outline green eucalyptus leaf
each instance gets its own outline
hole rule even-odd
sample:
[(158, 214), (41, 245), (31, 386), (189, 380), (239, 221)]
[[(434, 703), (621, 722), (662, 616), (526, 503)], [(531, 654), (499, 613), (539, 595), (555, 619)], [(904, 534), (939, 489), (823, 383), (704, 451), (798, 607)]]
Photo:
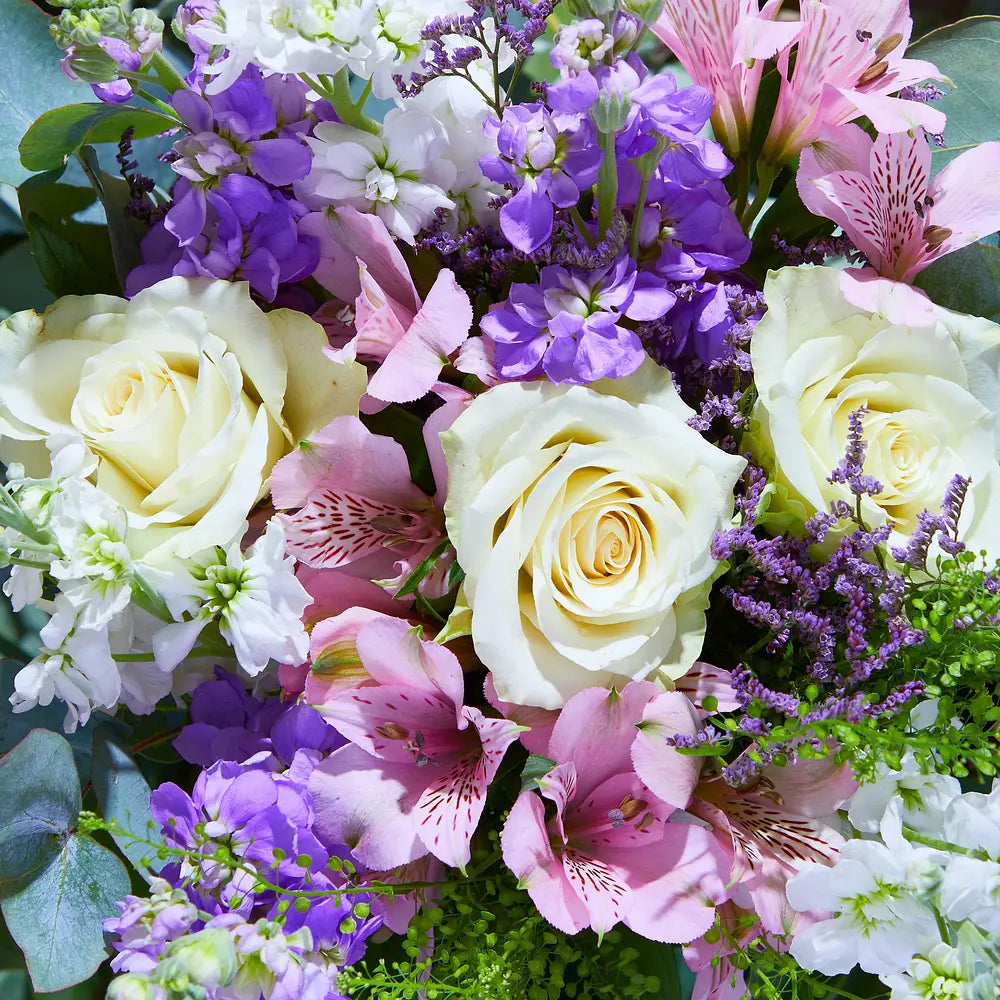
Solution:
[(30, 175), (21, 163), (17, 151), (19, 140), (35, 119), (52, 108), (76, 102), (92, 93), (86, 85), (72, 82), (63, 76), (59, 68), (60, 52), (47, 30), (51, 19), (29, 0), (0, 0), (0, 23), (3, 27), (3, 57), (0, 61), (0, 182), (18, 185)]
[(16, 892), (42, 876), (59, 853), (63, 840), (75, 825), (82, 803), (79, 780), (71, 748), (62, 735), (36, 728), (0, 760), (0, 893)]
[(40, 874), (14, 894), (4, 896), (0, 907), (12, 936), (23, 951), (34, 988), (37, 992), (50, 992), (66, 988), (89, 978), (107, 958), (102, 927), (103, 920), (118, 913), (116, 902), (125, 898), (131, 887), (125, 867), (113, 853), (87, 836), (65, 833), (56, 856)]
[(917, 276), (915, 284), (926, 292), (935, 303), (958, 312), (973, 314), (1000, 323), (1000, 248), (983, 243), (976, 243), (945, 256), (928, 267)]
[(944, 134), (945, 148), (932, 148), (932, 165), (935, 173), (962, 152), (986, 141), (1000, 140), (1000, 16), (980, 16), (967, 18), (931, 32), (913, 44), (907, 52), (907, 56), (933, 62), (954, 85), (954, 90), (947, 87), (945, 96), (933, 104), (948, 116)]
[(30, 127), (19, 144), (21, 162), (28, 170), (43, 171), (60, 168), (73, 153), (85, 145), (119, 142), (126, 131), (131, 128), (135, 139), (149, 138), (176, 127), (179, 123), (177, 119), (153, 110), (125, 105), (114, 105), (98, 103), (85, 103), (56, 108), (41, 115)]
[(95, 729), (92, 783), (105, 821), (116, 821), (126, 834), (112, 833), (115, 842), (131, 863), (148, 879), (150, 871), (158, 871), (162, 864), (155, 859), (155, 849), (135, 838), (162, 843), (162, 838), (150, 810), (151, 788), (114, 728), (106, 724)]
[(116, 270), (107, 226), (77, 221), (76, 217), (94, 203), (97, 197), (93, 190), (59, 182), (60, 171), (50, 171), (33, 176), (18, 188), (19, 201), (32, 252), (47, 287), (56, 297), (69, 294), (121, 294), (121, 286)]
[(6, 1000), (29, 1000), (29, 983), (26, 973), (20, 970), (0, 971), (0, 995)]

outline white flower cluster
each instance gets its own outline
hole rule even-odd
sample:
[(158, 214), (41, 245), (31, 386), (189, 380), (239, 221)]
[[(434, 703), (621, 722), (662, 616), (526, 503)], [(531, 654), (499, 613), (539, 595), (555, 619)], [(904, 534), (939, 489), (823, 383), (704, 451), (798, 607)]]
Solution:
[(174, 687), (173, 671), (192, 650), (199, 635), (214, 622), (222, 639), (210, 653), (225, 656), (230, 646), (240, 667), (252, 676), (261, 672), (272, 658), (291, 664), (304, 660), (308, 642), (300, 617), (311, 599), (292, 572), (293, 560), (286, 555), (283, 528), (276, 519), (244, 555), (236, 541), (228, 549), (154, 568), (133, 557), (127, 545), (127, 513), (87, 477), (95, 470), (94, 458), (79, 440), (60, 435), (47, 442), (53, 451), (52, 478), (32, 479), (16, 463), (7, 467), (7, 486), (0, 489), (0, 545), (11, 574), (3, 586), (15, 612), (35, 604), (52, 615), (40, 633), (42, 649), (16, 676), (11, 701), (15, 713), (59, 699), (67, 704), (66, 732), (86, 723), (95, 707), (110, 710), (123, 703), (136, 714), (149, 713)]
[(1000, 781), (995, 782), (991, 794), (963, 793), (956, 778), (923, 772), (910, 754), (899, 772), (886, 769), (879, 780), (861, 788), (850, 803), (849, 819), (862, 836), (845, 844), (835, 866), (809, 865), (788, 881), (787, 898), (796, 911), (830, 915), (807, 923), (794, 937), (789, 952), (801, 966), (830, 975), (849, 972), (856, 963), (891, 987), (892, 1000), (931, 1000), (945, 996), (963, 1000), (1000, 995)]
[[(449, 76), (433, 80), (417, 96), (402, 98), (394, 85), (394, 73), (406, 79), (419, 70), (428, 50), (419, 30), (435, 17), (469, 12), (462, 0), (354, 0), (346, 3), (310, 0), (222, 0), (215, 19), (199, 20), (189, 30), (219, 51), (221, 57), (208, 65), (208, 92), (218, 92), (231, 85), (247, 65), (254, 64), (269, 72), (301, 74), (310, 84), (313, 77), (329, 78), (345, 68), (369, 84), (376, 97), (395, 100), (399, 107), (387, 113), (377, 133), (333, 121), (319, 124), (309, 141), (315, 157), (311, 173), (296, 186), (296, 195), (314, 209), (341, 204), (378, 215), (395, 236), (411, 244), (440, 208), (448, 212), (448, 230), (456, 235), (472, 224), (495, 224), (494, 200), (503, 192), (500, 186), (486, 179), (479, 168), (479, 158), (497, 151), (483, 131), (483, 123), (494, 111), (469, 81)], [(491, 88), (492, 70), (484, 58), (470, 67), (470, 72), (484, 90)], [(505, 50), (502, 70), (512, 62), (513, 54)]]
[(376, 96), (387, 99), (396, 93), (393, 74), (400, 73), (406, 76), (419, 69), (426, 45), (420, 38), (421, 29), (434, 18), (453, 13), (466, 13), (468, 9), (460, 0), (220, 0), (215, 18), (201, 20), (190, 29), (201, 41), (225, 51), (225, 56), (212, 64), (207, 71), (215, 77), (207, 91), (212, 94), (227, 89), (247, 66), (253, 63), (266, 72), (332, 75), (345, 68), (361, 79), (371, 79)]

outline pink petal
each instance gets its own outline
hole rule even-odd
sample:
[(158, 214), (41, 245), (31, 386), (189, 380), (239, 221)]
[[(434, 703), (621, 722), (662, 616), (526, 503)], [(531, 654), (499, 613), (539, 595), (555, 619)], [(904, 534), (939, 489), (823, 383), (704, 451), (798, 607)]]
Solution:
[(383, 361), (397, 344), (402, 340), (414, 314), (401, 306), (388, 296), (370, 274), (364, 262), (358, 260), (361, 290), (355, 301), (355, 327), (358, 332), (353, 346), (357, 357), (368, 360)]
[(420, 398), (429, 391), (452, 353), (466, 340), (472, 321), (472, 308), (467, 294), (458, 285), (453, 273), (447, 269), (440, 272), (426, 299), (407, 330), (369, 381), (368, 395), (390, 402), (408, 402)]
[(854, 794), (858, 786), (848, 764), (836, 764), (835, 754), (815, 760), (800, 760), (797, 764), (780, 767), (771, 766), (765, 769), (765, 774), (784, 808), (801, 816), (817, 818), (830, 818)]
[(565, 828), (566, 812), (570, 802), (575, 798), (577, 789), (577, 774), (575, 766), (571, 763), (563, 763), (557, 765), (537, 781), (541, 795), (555, 804), (555, 813), (551, 821), (562, 841), (566, 843), (568, 838)]
[(492, 782), (508, 748), (517, 739), (522, 727), (510, 720), (485, 717), (478, 708), (466, 706), (461, 710), (467, 720), (472, 723), (478, 732), (481, 741), (484, 764), (484, 771), (487, 782)]
[(710, 696), (716, 699), (717, 705), (714, 711), (719, 712), (734, 711), (740, 704), (732, 689), (732, 674), (728, 671), (705, 662), (696, 662), (691, 670), (675, 682), (675, 689), (683, 694), (701, 711), (704, 699)]
[(313, 770), (308, 787), (314, 801), (316, 831), (328, 844), (346, 844), (362, 864), (374, 870), (388, 870), (415, 860), (427, 852), (417, 834), (417, 818), (414, 808), (419, 792), (412, 787), (414, 767), (378, 761), (356, 746), (346, 746), (331, 754)]
[(892, 133), (907, 132), (918, 127), (922, 127), (931, 134), (938, 134), (944, 131), (947, 119), (943, 112), (923, 102), (905, 100), (881, 94), (860, 92), (855, 90), (840, 90), (841, 95), (862, 115), (869, 118), (880, 133)]
[(481, 753), (472, 753), (459, 759), (444, 773), (434, 776), (421, 795), (416, 810), (419, 817), (419, 834), (428, 850), (446, 864), (460, 868), (463, 872), (471, 857), (471, 841), (485, 805), (488, 782), (485, 759)]
[(409, 607), (402, 601), (394, 600), (381, 588), (367, 580), (362, 580), (337, 570), (320, 570), (300, 565), (296, 572), (297, 578), (313, 599), (313, 603), (306, 608), (305, 619), (307, 626), (329, 617), (333, 617), (352, 607), (362, 607), (394, 617), (406, 616)]
[(630, 682), (620, 692), (599, 688), (589, 688), (575, 695), (566, 702), (553, 729), (548, 755), (558, 762), (573, 762), (576, 766), (579, 784), (578, 795), (584, 798), (597, 786), (611, 776), (632, 771), (630, 748), (636, 736), (635, 725), (641, 721), (644, 708), (662, 690), (651, 682)]
[(678, 734), (694, 735), (700, 727), (698, 718), (690, 701), (680, 692), (669, 692), (658, 696), (646, 706), (638, 732), (631, 749), (631, 756), (636, 773), (650, 790), (664, 802), (678, 809), (684, 809), (689, 803), (701, 770), (702, 758), (684, 755), (665, 743), (666, 737)]
[(709, 832), (698, 826), (671, 822), (663, 839), (648, 846), (615, 851), (605, 859), (626, 871), (631, 892), (623, 921), (634, 931), (652, 940), (668, 943), (681, 943), (690, 941), (704, 933), (713, 925), (715, 917), (714, 904), (725, 897), (725, 882), (729, 875), (728, 859)]
[(572, 848), (566, 848), (562, 857), (565, 876), (571, 887), (586, 907), (590, 926), (600, 937), (624, 919), (632, 904), (630, 888), (619, 871), (603, 860)]
[[(339, 731), (346, 738), (369, 753), (386, 760), (413, 764), (416, 755), (407, 748), (417, 732), (455, 731), (454, 708), (436, 692), (431, 693), (404, 685), (367, 684), (353, 689), (334, 689), (328, 699), (316, 706), (325, 720)], [(362, 655), (362, 662), (367, 666), (368, 660)]]
[(422, 432), (435, 485), (434, 504), (443, 510), (447, 494), (448, 475), (446, 462), (439, 435), (448, 430), (454, 422), (464, 411), (474, 397), (466, 395), (460, 400), (449, 401), (432, 412), (426, 420)]
[(364, 625), (378, 617), (380, 613), (364, 607), (353, 607), (338, 615), (315, 624), (310, 637), (310, 656), (311, 666), (304, 687), (308, 703), (317, 707), (324, 706), (370, 679), (362, 664), (357, 648), (357, 634)]
[(845, 270), (841, 273), (840, 288), (846, 300), (857, 307), (873, 314), (886, 317), (890, 323), (912, 327), (933, 326), (936, 322), (933, 304), (926, 293), (909, 285), (881, 277), (871, 268)]
[(552, 730), (560, 714), (558, 710), (550, 710), (529, 706), (522, 706), (515, 703), (502, 701), (496, 692), (492, 675), (488, 673), (484, 686), (484, 691), (487, 702), (499, 711), (506, 718), (521, 726), (528, 727), (528, 731), (520, 734), (520, 741), (530, 753), (547, 756)]
[(553, 853), (544, 819), (544, 806), (541, 799), (532, 792), (523, 792), (511, 809), (501, 835), (501, 846), (504, 862), (517, 878), (520, 887), (526, 889), (542, 916), (557, 929), (573, 935), (589, 925), (590, 919), (586, 907), (568, 882), (561, 863)]
[(928, 214), (928, 221), (933, 225), (951, 230), (952, 235), (941, 244), (938, 256), (961, 248), (1000, 230), (1000, 142), (987, 142), (963, 153), (944, 167), (935, 180), (934, 203)]
[(404, 685), (422, 693), (429, 706), (441, 698), (453, 706), (456, 729), (464, 728), (467, 724), (461, 713), (464, 696), (464, 676), (459, 662), (451, 651), (435, 642), (422, 640), (418, 631), (404, 621), (382, 618), (364, 627), (358, 635), (358, 647), (362, 660), (373, 679), (382, 684)]

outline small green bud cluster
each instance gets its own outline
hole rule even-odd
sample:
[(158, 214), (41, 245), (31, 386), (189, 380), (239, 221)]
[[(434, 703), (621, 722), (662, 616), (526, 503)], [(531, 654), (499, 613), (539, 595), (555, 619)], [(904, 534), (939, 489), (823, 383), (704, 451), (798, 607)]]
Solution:
[[(105, 83), (118, 79), (124, 67), (133, 72), (145, 68), (162, 49), (163, 21), (152, 11), (146, 8), (131, 10), (124, 3), (105, 0), (57, 0), (58, 5), (65, 8), (50, 26), (50, 31), (57, 45), (65, 51), (64, 71), (73, 78), (90, 83)], [(122, 61), (127, 55), (132, 57), (126, 67)], [(114, 41), (124, 43), (125, 47), (112, 45)]]

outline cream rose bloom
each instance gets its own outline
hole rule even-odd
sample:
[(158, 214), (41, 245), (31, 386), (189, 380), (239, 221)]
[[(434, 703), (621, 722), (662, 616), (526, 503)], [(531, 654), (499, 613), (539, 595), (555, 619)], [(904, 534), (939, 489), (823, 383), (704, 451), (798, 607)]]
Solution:
[(665, 679), (680, 677), (692, 666), (702, 647), (708, 594), (718, 564), (711, 555), (712, 537), (733, 515), (733, 488), (746, 462), (716, 449), (685, 423), (693, 412), (678, 398), (669, 373), (649, 362), (630, 378), (572, 387), (541, 382), (498, 385), (476, 399), (442, 437), (448, 468), (447, 528), (462, 567), (476, 653), (490, 670), (500, 699), (554, 710), (582, 689), (645, 678), (659, 669)]
[(79, 435), (98, 459), (94, 483), (122, 506), (128, 514), (128, 543), (133, 555), (154, 566), (232, 541), (263, 492), (273, 463), (300, 441), (342, 414), (355, 414), (366, 380), (362, 366), (335, 363), (323, 354), (326, 337), (321, 327), (302, 313), (280, 309), (266, 314), (251, 301), (247, 284), (171, 277), (127, 300), (105, 295), (63, 297), (41, 315), (29, 311), (13, 315), (0, 326), (0, 460), (24, 462), (30, 475), (48, 475), (49, 455), (43, 441), (51, 435), (68, 432)]
[(882, 484), (881, 494), (864, 501), (862, 513), (870, 528), (891, 521), (895, 527), (891, 544), (901, 545), (917, 525), (917, 516), (924, 508), (936, 512), (955, 474), (972, 477), (960, 524), (963, 539), (974, 551), (983, 548), (1000, 557), (1000, 466), (997, 461), (995, 405), (998, 398), (997, 357), (1000, 328), (989, 321), (939, 308), (909, 287), (886, 281), (861, 283), (850, 275), (827, 267), (792, 267), (769, 273), (764, 289), (768, 310), (753, 334), (751, 353), (759, 398), (755, 408), (752, 435), (760, 460), (772, 470), (779, 489), (771, 508), (803, 519), (838, 499), (854, 500), (846, 487), (826, 479), (844, 456), (851, 413), (865, 407), (866, 472)]

